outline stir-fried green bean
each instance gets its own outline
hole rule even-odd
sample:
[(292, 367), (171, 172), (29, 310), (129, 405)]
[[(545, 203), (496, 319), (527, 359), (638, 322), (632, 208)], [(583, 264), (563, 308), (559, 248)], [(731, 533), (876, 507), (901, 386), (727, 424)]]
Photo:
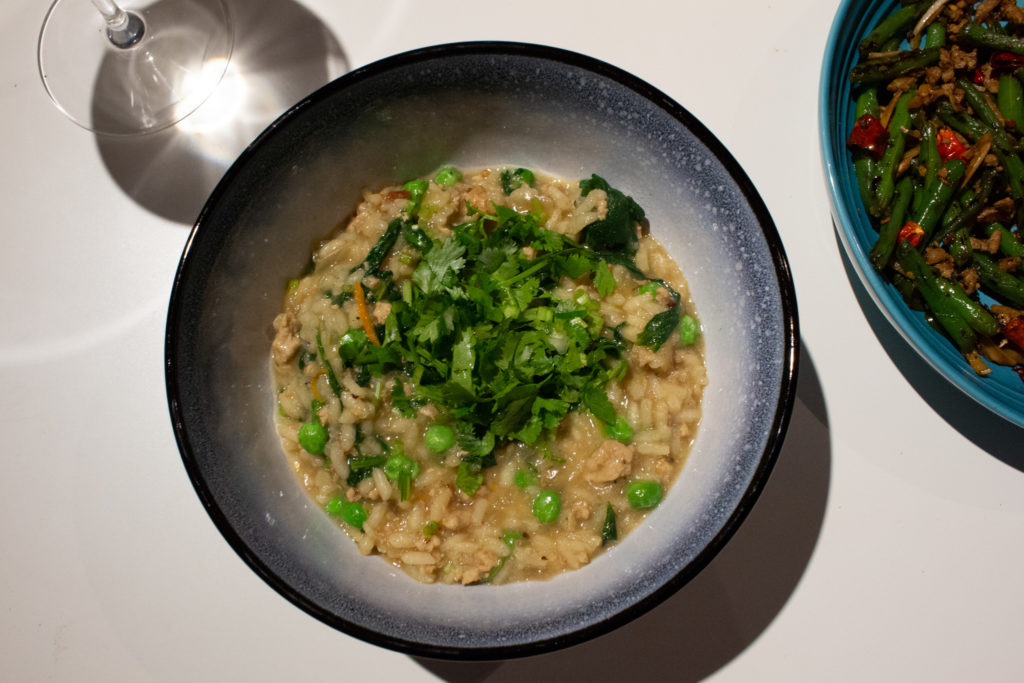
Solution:
[(1024, 379), (1024, 250), (1021, 238), (1024, 212), (1024, 27), (1004, 6), (986, 2), (984, 14), (975, 15), (976, 4), (951, 3), (934, 11), (933, 3), (904, 1), (868, 33), (858, 47), (860, 60), (851, 70), (855, 123), (848, 140), (858, 191), (879, 235), (868, 256), (872, 267), (890, 281), (910, 308), (921, 311), (929, 325), (947, 337), (979, 374), (991, 372), (984, 361), (1013, 366)]

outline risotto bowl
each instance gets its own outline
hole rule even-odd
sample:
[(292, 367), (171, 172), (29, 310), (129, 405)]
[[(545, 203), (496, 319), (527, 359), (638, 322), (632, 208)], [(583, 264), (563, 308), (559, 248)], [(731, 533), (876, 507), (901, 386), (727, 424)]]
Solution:
[[(210, 196), (187, 242), (174, 283), (166, 331), (166, 379), (170, 413), (183, 462), (200, 500), (227, 542), (266, 583), (308, 614), (347, 634), (397, 651), (434, 658), (495, 659), (537, 654), (584, 641), (624, 624), (658, 604), (696, 575), (728, 541), (759, 496), (780, 450), (794, 399), (798, 350), (797, 311), (788, 262), (769, 213), (742, 169), (713, 135), (684, 108), (646, 83), (608, 64), (574, 53), (527, 44), (476, 42), (429, 47), (385, 59), (354, 71), (313, 93), (282, 116), (246, 149)], [(285, 458), (274, 423), (275, 399), (268, 360), (285, 284), (307, 266), (312, 248), (352, 214), (364, 190), (402, 183), (448, 165), (466, 168), (498, 165), (522, 166), (569, 179), (600, 175), (644, 207), (654, 235), (680, 265), (701, 320), (708, 380), (699, 429), (682, 473), (641, 526), (585, 566), (544, 581), (469, 586), (419, 583), (378, 557), (364, 557), (331, 519), (310, 499)]]

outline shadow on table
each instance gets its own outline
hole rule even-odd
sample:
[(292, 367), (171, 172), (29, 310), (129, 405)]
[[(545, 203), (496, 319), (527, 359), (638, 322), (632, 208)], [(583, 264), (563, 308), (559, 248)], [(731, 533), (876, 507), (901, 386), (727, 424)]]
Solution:
[(269, 0), (257, 3), (246, 0), (225, 0), (234, 21), (235, 44), (228, 70), (211, 98), (176, 126), (148, 135), (129, 137), (96, 136), (100, 155), (110, 174), (125, 193), (146, 210), (175, 222), (193, 225), (209, 194), (234, 160), (256, 136), (294, 103), (348, 70), (348, 62), (341, 46), (323, 23), (307, 9), (292, 0)]
[(465, 663), (414, 658), (421, 666), (445, 680), (459, 682), (598, 680), (669, 680), (682, 683), (704, 679), (733, 660), (767, 628), (786, 603), (800, 581), (817, 542), (826, 507), (830, 481), (831, 459), (828, 421), (821, 386), (805, 347), (801, 352), (797, 397), (784, 445), (770, 479), (746, 520), (728, 543), (703, 571), (673, 596), (643, 616), (609, 634), (566, 650), (517, 660)]
[(924, 401), (950, 425), (973, 443), (1006, 464), (1024, 473), (1024, 430), (967, 397), (928, 364), (900, 334), (883, 314), (860, 279), (837, 238), (837, 242), (847, 275), (859, 304), (875, 335), (896, 367)]

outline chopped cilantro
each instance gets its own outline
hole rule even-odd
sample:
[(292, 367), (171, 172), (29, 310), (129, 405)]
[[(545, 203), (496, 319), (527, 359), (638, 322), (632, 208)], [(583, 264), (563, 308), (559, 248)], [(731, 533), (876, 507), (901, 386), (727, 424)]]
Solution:
[[(623, 355), (629, 346), (618, 328), (608, 327), (600, 313), (600, 302), (583, 286), (567, 294), (557, 294), (565, 278), (590, 280), (598, 297), (606, 297), (617, 289), (614, 266), (622, 266), (629, 275), (646, 282), (645, 287), (666, 287), (672, 301), (667, 310), (655, 315), (640, 334), (637, 342), (658, 349), (680, 323), (679, 295), (663, 282), (647, 277), (632, 260), (642, 208), (596, 175), (580, 184), (585, 193), (600, 188), (608, 195), (608, 216), (585, 227), (581, 242), (543, 227), (541, 208), (523, 214), (505, 206), (467, 208), (468, 222), (454, 226), (448, 239), (435, 239), (419, 226), (416, 210), (426, 188), (413, 181), (405, 186), (412, 196), (405, 216), (391, 222), (360, 267), (380, 280), (371, 293), (377, 301), (390, 301), (390, 311), (378, 335), (381, 345), (369, 342), (365, 331), (354, 327), (338, 341), (338, 355), (345, 367), (353, 368), (360, 385), (394, 372), (391, 396), (393, 409), (410, 418), (424, 405), (433, 404), (451, 428), (462, 455), (456, 474), (458, 488), (472, 497), (483, 483), (483, 470), (493, 465), (495, 448), (517, 439), (551, 458), (550, 436), (571, 410), (587, 410), (609, 427), (620, 421), (606, 392), (609, 382), (620, 380), (627, 367)], [(410, 279), (396, 286), (381, 265), (400, 235), (418, 261)], [(362, 455), (350, 457), (350, 478), (365, 476)], [(533, 183), (533, 173), (507, 170), (509, 183)]]

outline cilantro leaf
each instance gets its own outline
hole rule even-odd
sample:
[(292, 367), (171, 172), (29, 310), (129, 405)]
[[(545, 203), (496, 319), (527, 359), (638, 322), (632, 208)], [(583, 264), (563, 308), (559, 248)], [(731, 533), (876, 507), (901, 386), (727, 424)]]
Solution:
[(595, 268), (593, 272), (593, 281), (598, 293), (602, 298), (607, 296), (616, 290), (617, 283), (610, 267), (606, 262), (600, 261)]
[(442, 288), (451, 283), (455, 276), (465, 265), (464, 255), (467, 248), (455, 240), (449, 239), (434, 245), (421, 261), (412, 275), (413, 282), (427, 295), (439, 292)]

